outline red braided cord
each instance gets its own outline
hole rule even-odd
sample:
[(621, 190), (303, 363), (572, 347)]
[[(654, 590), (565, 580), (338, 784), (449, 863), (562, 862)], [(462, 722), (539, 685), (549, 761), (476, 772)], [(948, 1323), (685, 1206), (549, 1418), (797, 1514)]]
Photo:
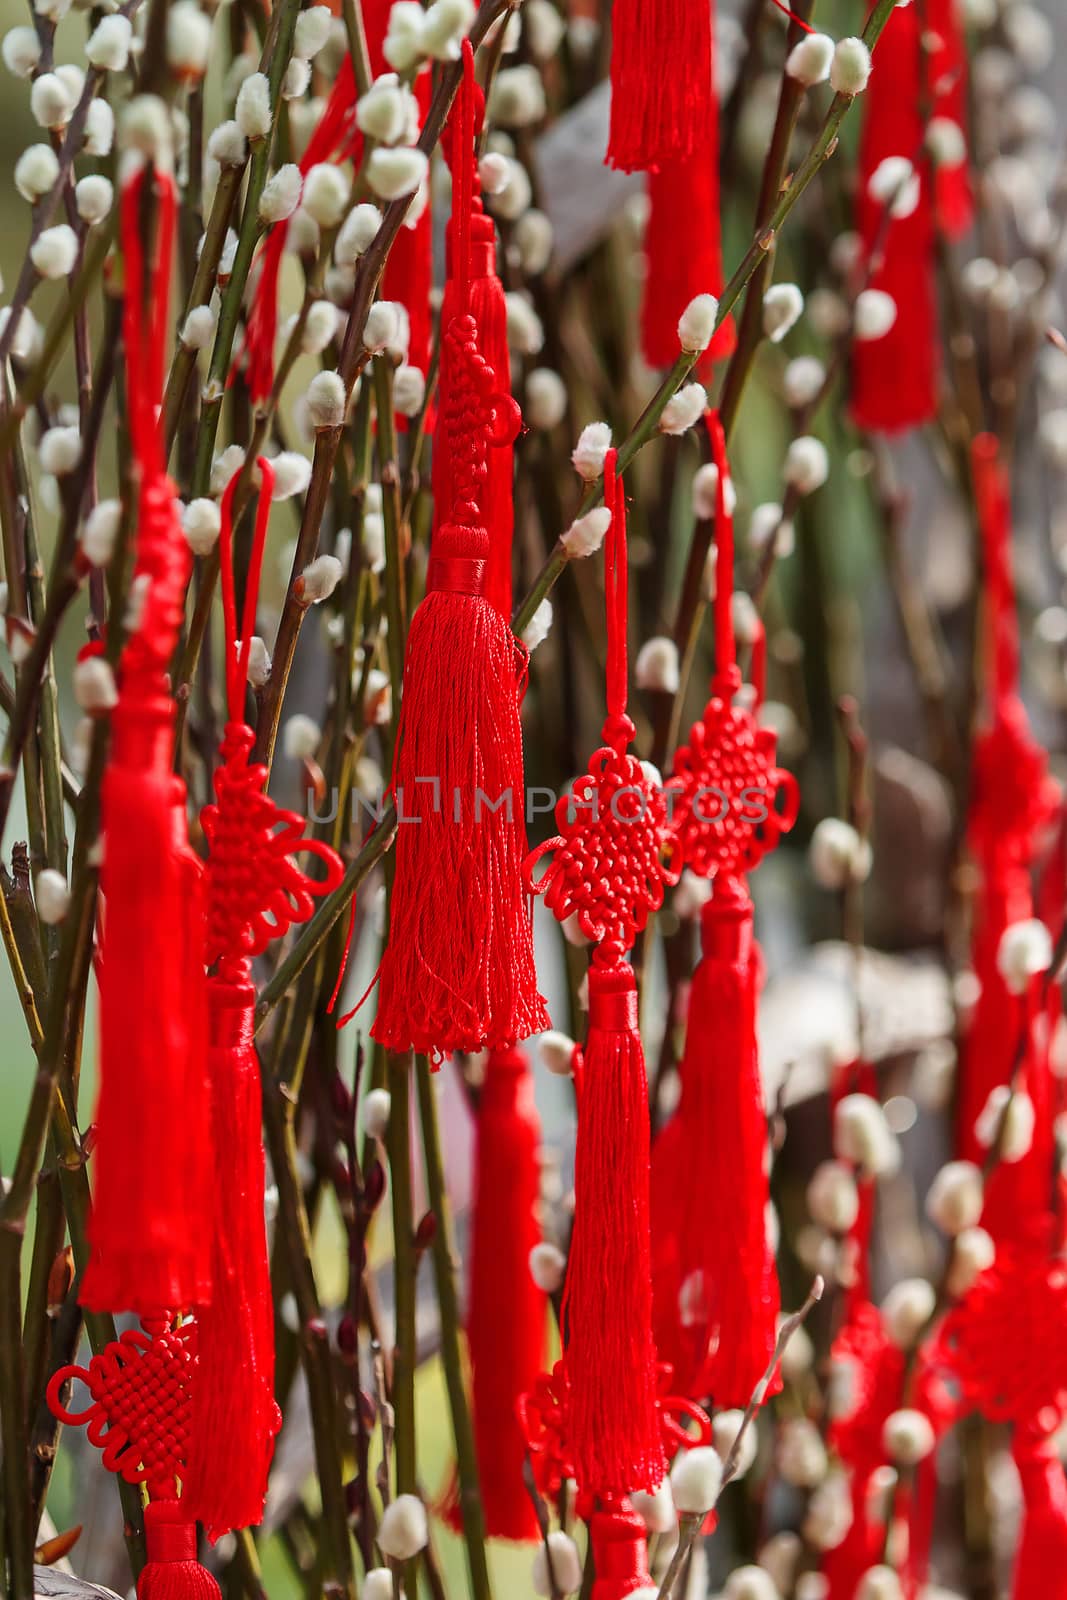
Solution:
[(473, 148), (474, 132), (474, 100), (475, 94), (473, 50), (469, 39), (463, 39), (463, 79), (460, 91), (458, 133), (459, 148), (464, 157), (455, 163), (454, 183), (458, 186), (454, 208), (456, 257), (455, 266), (459, 308), (462, 313), (470, 310), (471, 247), (471, 215), (473, 203), (473, 170), (469, 155)]
[(605, 541), (605, 572), (607, 647), (606, 691), (608, 718), (604, 730), (604, 738), (621, 752), (633, 734), (626, 715), (628, 694), (628, 569), (625, 493), (622, 479), (617, 470), (617, 450), (610, 449), (604, 461), (605, 502), (612, 515)]

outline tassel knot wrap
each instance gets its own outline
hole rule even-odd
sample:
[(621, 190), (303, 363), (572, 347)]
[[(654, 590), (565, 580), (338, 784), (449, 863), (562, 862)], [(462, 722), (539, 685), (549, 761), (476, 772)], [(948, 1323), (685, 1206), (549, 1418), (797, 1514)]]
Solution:
[[(536, 986), (530, 914), (520, 875), (525, 852), (524, 789), (519, 704), (527, 657), (486, 593), (490, 540), (479, 509), (491, 447), (514, 439), (519, 415), (511, 397), (499, 392), (496, 374), (481, 352), (478, 325), (470, 312), (471, 168), (459, 162), (454, 222), (458, 310), (443, 335), (438, 448), (449, 452), (450, 503), (436, 506), (439, 522), (432, 544), (430, 586), (409, 627), (393, 784), (399, 817), (389, 939), (381, 967), (375, 1039), (393, 1052), (414, 1049), (436, 1057), (456, 1050), (503, 1049), (548, 1026), (547, 1013)], [(468, 46), (462, 95), (463, 149), (473, 146), (473, 58)]]
[[(239, 472), (224, 494), (220, 551), (226, 648), (229, 719), (214, 780), (216, 803), (203, 809), (201, 820), (209, 844), (207, 937), (210, 1104), (216, 1151), (211, 1303), (201, 1309), (188, 1464), (182, 1504), (216, 1538), (226, 1531), (260, 1522), (279, 1415), (274, 1398), (273, 1312), (264, 1212), (264, 1166), (259, 1065), (253, 1042), (255, 997), (250, 960), (314, 911), (314, 897), (333, 891), (343, 875), (343, 862), (325, 843), (304, 839), (302, 818), (279, 808), (265, 792), (267, 767), (248, 764), (255, 737), (243, 720), (249, 656), (273, 483), (270, 462), (258, 460), (262, 481), (247, 581), (241, 635), (237, 639), (232, 552), (232, 508)], [(325, 871), (312, 881), (293, 859), (301, 852), (315, 856)]]
[[(605, 743), (555, 809), (559, 834), (529, 854), (524, 870), (527, 882), (561, 921), (574, 914), (583, 933), (596, 945), (589, 974), (589, 1030), (585, 1049), (575, 1168), (575, 1217), (563, 1302), (569, 1445), (580, 1490), (600, 1497), (656, 1487), (666, 1467), (658, 1420), (649, 1269), (648, 1102), (634, 975), (625, 957), (651, 912), (661, 906), (665, 882), (677, 881), (670, 858), (665, 799), (627, 748), (635, 730), (627, 714), (627, 569), (625, 500), (613, 450), (605, 462), (605, 502), (612, 515), (605, 542), (608, 650)], [(541, 879), (533, 881), (536, 864), (549, 853), (552, 859)]]
[(673, 1365), (680, 1390), (688, 1395), (712, 1395), (717, 1406), (744, 1406), (768, 1364), (774, 1345), (779, 1298), (773, 1255), (767, 1236), (766, 1124), (756, 1042), (756, 1001), (761, 969), (745, 876), (795, 820), (798, 798), (794, 780), (776, 766), (774, 734), (757, 726), (753, 712), (732, 702), (740, 684), (730, 610), (733, 587), (733, 530), (725, 499), (728, 465), (721, 425), (714, 415), (708, 424), (720, 479), (716, 519), (717, 577), (715, 608), (716, 671), (710, 701), (678, 754), (668, 788), (675, 801), (672, 826), (679, 856), (691, 870), (713, 881), (713, 894), (702, 915), (702, 956), (692, 980), (679, 1106), (652, 1146), (654, 1328), (659, 1355)]
[[(174, 708), (167, 674), (180, 629), (190, 558), (175, 509), (175, 488), (166, 475), (159, 422), (176, 209), (173, 179), (139, 170), (126, 184), (121, 198), (121, 233), (126, 272), (124, 326), (131, 442), (140, 477), (134, 582), (143, 599), (140, 617), (121, 657), (118, 702), (111, 719), (112, 743), (102, 791), (104, 936), (100, 978), (100, 1090), (90, 1238), (91, 1255), (81, 1290), (82, 1303), (94, 1310), (129, 1310), (148, 1315), (207, 1302), (210, 1292), (211, 1153), (203, 1120), (189, 1115), (190, 1108), (206, 1104), (205, 1056), (206, 1022), (200, 865), (187, 844), (184, 785), (174, 774)], [(146, 183), (154, 183), (157, 255), (147, 282), (140, 236), (140, 206)]]
[(594, 1571), (591, 1600), (624, 1600), (636, 1590), (644, 1589), (652, 1584), (647, 1555), (647, 1533), (642, 1519), (627, 1498), (611, 1499), (590, 1518), (590, 1534)]

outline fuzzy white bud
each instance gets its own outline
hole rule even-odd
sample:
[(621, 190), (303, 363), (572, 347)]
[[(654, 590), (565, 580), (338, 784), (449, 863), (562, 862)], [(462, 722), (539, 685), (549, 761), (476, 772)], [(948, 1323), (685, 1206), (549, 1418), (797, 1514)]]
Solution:
[(853, 1521), (852, 1497), (848, 1475), (841, 1471), (831, 1471), (820, 1485), (812, 1492), (803, 1526), (804, 1536), (813, 1547), (823, 1551), (838, 1548), (848, 1534)]
[(513, 241), (518, 251), (522, 268), (528, 276), (536, 277), (545, 271), (551, 259), (554, 242), (554, 234), (551, 222), (545, 213), (535, 208), (530, 208), (516, 222), (513, 234)]
[(926, 147), (936, 167), (951, 168), (959, 166), (966, 160), (967, 150), (965, 134), (957, 121), (945, 116), (936, 116), (928, 123), (926, 131)]
[(32, 204), (55, 186), (59, 175), (59, 164), (57, 156), (50, 145), (39, 143), (30, 146), (22, 152), (15, 164), (13, 177), (16, 189), (23, 199)]
[(78, 251), (78, 239), (72, 228), (66, 224), (61, 224), (42, 230), (30, 250), (30, 258), (36, 270), (43, 278), (52, 280), (69, 276), (74, 266)]
[(861, 291), (856, 300), (854, 310), (854, 337), (861, 341), (870, 341), (882, 338), (890, 331), (897, 319), (897, 305), (892, 296), (881, 290), (869, 288)]
[(826, 367), (816, 357), (802, 356), (789, 361), (783, 376), (783, 393), (787, 404), (794, 409), (799, 409), (812, 403), (821, 391), (826, 378)]
[(264, 73), (254, 72), (244, 80), (238, 92), (235, 109), (235, 119), (239, 130), (247, 140), (257, 140), (266, 137), (271, 127), (271, 109), (269, 81)]
[(362, 203), (353, 208), (342, 224), (334, 246), (334, 260), (339, 264), (355, 264), (370, 246), (378, 231), (382, 220), (380, 211), (369, 203)]
[(686, 307), (678, 321), (678, 336), (682, 351), (690, 353), (700, 352), (707, 349), (714, 334), (716, 318), (718, 313), (718, 300), (712, 294), (704, 293), (693, 298)]
[(778, 1588), (771, 1576), (762, 1566), (752, 1565), (744, 1565), (734, 1570), (728, 1577), (723, 1593), (723, 1600), (781, 1600)]
[(839, 1235), (845, 1235), (855, 1222), (859, 1208), (859, 1198), (856, 1183), (850, 1167), (839, 1161), (823, 1161), (815, 1170), (807, 1189), (808, 1210), (814, 1222)]
[[(731, 1451), (741, 1431), (744, 1413), (741, 1409), (726, 1409), (715, 1414), (712, 1421), (712, 1445), (724, 1463)], [(755, 1427), (749, 1426), (745, 1430), (742, 1438), (734, 1476), (740, 1478), (745, 1476), (755, 1462), (758, 1444)]]
[(172, 0), (166, 18), (166, 55), (168, 64), (175, 73), (183, 78), (198, 79), (206, 72), (211, 49), (212, 21), (194, 0)]
[(550, 1071), (557, 1075), (567, 1077), (572, 1076), (574, 1059), (575, 1043), (569, 1036), (555, 1030), (547, 1030), (537, 1038), (537, 1049), (539, 1060)]
[(561, 1251), (554, 1245), (544, 1240), (532, 1249), (529, 1256), (529, 1270), (534, 1283), (542, 1292), (550, 1295), (556, 1293), (562, 1287), (566, 1270), (566, 1261)]
[(132, 34), (132, 25), (127, 17), (116, 14), (103, 17), (93, 31), (85, 45), (85, 54), (91, 65), (105, 71), (123, 71), (128, 63)]
[(522, 641), (531, 654), (547, 637), (553, 621), (553, 608), (550, 600), (546, 597), (540, 603), (523, 631)]
[(825, 445), (813, 436), (805, 435), (793, 440), (788, 448), (784, 465), (785, 480), (801, 495), (809, 495), (824, 485), (829, 475), (829, 458)]
[(426, 390), (426, 379), (421, 369), (409, 364), (403, 364), (394, 373), (393, 392), (395, 409), (402, 415), (410, 418), (416, 416), (423, 406)]
[(925, 1414), (913, 1408), (902, 1408), (890, 1414), (883, 1427), (883, 1444), (890, 1459), (899, 1466), (913, 1466), (930, 1454), (935, 1442), (933, 1427)]
[(792, 283), (773, 284), (764, 295), (762, 320), (764, 334), (774, 343), (780, 343), (800, 318), (804, 308), (804, 298), (798, 286)]
[(40, 59), (41, 45), (35, 29), (28, 26), (16, 26), (6, 32), (0, 45), (0, 54), (7, 69), (14, 76), (25, 79), (31, 77)]
[(122, 150), (137, 153), (158, 166), (171, 167), (173, 162), (174, 125), (168, 104), (158, 95), (142, 94), (134, 97), (123, 110), (120, 127), (120, 141)]
[(88, 515), (80, 536), (81, 546), (86, 559), (94, 567), (104, 567), (110, 560), (115, 548), (121, 517), (121, 503), (115, 499), (108, 499), (98, 503)]
[(360, 1594), (360, 1600), (394, 1600), (393, 1572), (387, 1567), (377, 1567), (367, 1571)]
[(328, 598), (335, 590), (343, 575), (341, 562), (330, 553), (319, 556), (306, 567), (298, 580), (301, 601), (307, 604), (318, 604)]
[(787, 1420), (780, 1429), (777, 1450), (778, 1469), (785, 1481), (797, 1487), (813, 1489), (824, 1478), (827, 1468), (827, 1458), (825, 1446), (816, 1427), (809, 1419), (801, 1417)]
[(707, 406), (707, 394), (700, 383), (693, 382), (683, 386), (669, 399), (662, 412), (657, 426), (661, 433), (676, 436), (685, 433), (701, 418)]
[(92, 174), (80, 179), (75, 186), (75, 201), (77, 213), (81, 219), (91, 226), (99, 224), (109, 215), (113, 204), (114, 194), (111, 182), (101, 175)]
[(403, 138), (408, 122), (406, 95), (400, 84), (396, 73), (387, 73), (377, 78), (368, 91), (356, 101), (356, 123), (367, 136), (389, 145), (395, 144)]
[(881, 1176), (895, 1171), (899, 1163), (899, 1150), (879, 1102), (867, 1094), (852, 1094), (843, 1097), (835, 1109), (833, 1133), (834, 1152), (837, 1157), (860, 1168), (866, 1176)]
[(284, 755), (290, 759), (300, 761), (312, 759), (316, 754), (322, 739), (322, 731), (319, 725), (309, 716), (303, 713), (294, 713), (284, 723), (282, 733)]
[(195, 555), (207, 556), (218, 542), (221, 526), (221, 514), (219, 506), (210, 498), (197, 498), (187, 504), (182, 511), (182, 529), (187, 542)]
[(261, 689), (269, 679), (272, 663), (265, 641), (259, 635), (253, 635), (249, 641), (248, 674), (249, 683), (254, 690)]
[(46, 868), (38, 874), (34, 884), (34, 896), (39, 918), (45, 925), (52, 926), (61, 923), (69, 911), (71, 897), (69, 888), (63, 874), (54, 869)]
[(807, 88), (823, 82), (829, 77), (835, 53), (835, 42), (830, 36), (820, 33), (809, 33), (790, 51), (786, 63), (786, 74)]
[(44, 471), (58, 477), (68, 474), (77, 466), (82, 454), (82, 442), (79, 429), (75, 426), (61, 426), (48, 429), (41, 438), (39, 446), (39, 461)]
[(934, 1312), (937, 1298), (932, 1287), (925, 1279), (912, 1278), (901, 1280), (890, 1289), (879, 1308), (885, 1333), (899, 1349), (908, 1350), (914, 1347)]
[(308, 418), (311, 427), (316, 430), (337, 427), (343, 423), (346, 403), (343, 381), (337, 371), (323, 371), (316, 375), (309, 386), (306, 395)]
[[(695, 473), (692, 484), (692, 505), (694, 517), (704, 520), (715, 520), (718, 507), (718, 466), (714, 463), (705, 463)], [(737, 497), (732, 477), (728, 477), (724, 486), (724, 501), (727, 514), (732, 516), (736, 509)]]
[(973, 1227), (965, 1230), (955, 1239), (947, 1278), (948, 1291), (954, 1296), (959, 1297), (967, 1293), (979, 1275), (990, 1267), (995, 1259), (996, 1247), (991, 1235), (982, 1227)]
[(476, 13), (475, 0), (436, 0), (425, 12), (422, 25), (422, 50), (433, 59), (445, 61), (459, 60), (461, 39), (469, 30)]
[(391, 1108), (391, 1096), (387, 1090), (379, 1088), (370, 1090), (366, 1095), (362, 1104), (361, 1118), (364, 1131), (368, 1137), (380, 1140), (384, 1138), (388, 1128)]
[(344, 215), (349, 196), (349, 183), (340, 169), (331, 163), (318, 163), (309, 170), (305, 178), (301, 200), (302, 207), (314, 221), (324, 228), (332, 228), (338, 225)]
[(509, 157), (505, 157), (508, 175), (506, 183), (493, 194), (493, 210), (505, 220), (517, 221), (532, 203), (532, 187), (529, 176), (521, 163)]
[(918, 206), (921, 190), (921, 182), (912, 162), (906, 156), (892, 156), (884, 158), (875, 169), (868, 181), (868, 194), (873, 200), (887, 207), (891, 218), (902, 219), (913, 214)]
[(1012, 1165), (1022, 1159), (1031, 1149), (1035, 1125), (1035, 1110), (1030, 1095), (1020, 1091), (1012, 1092), (1008, 1085), (999, 1085), (991, 1091), (984, 1106), (975, 1123), (975, 1134), (978, 1141), (984, 1148), (993, 1148), (994, 1144), (998, 1144), (1000, 1159)]
[(499, 128), (525, 128), (544, 119), (547, 109), (543, 80), (537, 68), (528, 63), (499, 70), (493, 81), (489, 99), (488, 115)]
[(98, 157), (106, 157), (111, 151), (114, 139), (115, 125), (114, 113), (109, 102), (98, 97), (91, 101), (88, 110), (85, 127), (85, 153)]
[(997, 969), (1012, 994), (1021, 995), (1026, 991), (1032, 978), (1047, 971), (1051, 965), (1053, 956), (1052, 940), (1047, 926), (1039, 919), (1028, 919), (1008, 925), (1001, 937), (997, 952)]
[(930, 1220), (948, 1236), (955, 1237), (979, 1223), (983, 1206), (983, 1180), (981, 1170), (974, 1163), (967, 1161), (952, 1161), (943, 1166), (933, 1179), (926, 1198), (925, 1209)]
[(565, 385), (557, 373), (549, 368), (539, 367), (529, 371), (526, 382), (526, 419), (531, 426), (545, 429), (555, 427), (566, 413), (567, 397)]
[(75, 700), (80, 709), (90, 715), (113, 709), (118, 700), (117, 687), (111, 666), (102, 656), (88, 656), (76, 664), (73, 675), (73, 688)]
[(306, 457), (297, 452), (283, 451), (273, 458), (274, 482), (271, 501), (281, 501), (305, 492), (310, 481), (311, 471), (311, 463)]
[(180, 334), (180, 341), (187, 349), (200, 350), (205, 348), (213, 341), (217, 320), (215, 312), (210, 305), (200, 305), (190, 309), (187, 315)]
[(562, 41), (565, 30), (565, 22), (551, 0), (529, 0), (523, 7), (522, 15), (528, 45), (533, 58), (538, 61), (547, 61), (554, 57)]
[(397, 1561), (411, 1560), (428, 1543), (428, 1522), (425, 1508), (421, 1500), (413, 1494), (400, 1494), (383, 1512), (378, 1535), (379, 1546), (385, 1555)]
[(824, 818), (816, 826), (809, 845), (809, 859), (816, 882), (823, 888), (834, 890), (843, 888), (850, 882), (863, 882), (869, 874), (871, 863), (870, 848), (852, 825), (839, 818)]
[(847, 37), (837, 42), (829, 75), (831, 85), (836, 93), (851, 96), (859, 94), (867, 87), (872, 67), (870, 51), (861, 39), (854, 37)]
[(295, 210), (301, 199), (303, 180), (298, 166), (294, 163), (286, 163), (268, 179), (261, 194), (258, 206), (258, 215), (265, 224), (274, 224), (288, 219)]
[(647, 640), (639, 649), (634, 668), (635, 680), (637, 688), (675, 694), (680, 682), (678, 649), (672, 638), (660, 636)]
[(316, 5), (301, 12), (296, 21), (294, 33), (294, 53), (299, 59), (312, 60), (326, 44), (329, 37), (333, 14), (327, 5)]
[(74, 103), (67, 87), (55, 72), (42, 74), (34, 80), (31, 90), (30, 101), (31, 112), (36, 122), (44, 128), (57, 130), (65, 127), (69, 119)]
[(478, 165), (479, 184), (484, 194), (494, 196), (502, 192), (510, 178), (510, 161), (504, 156), (495, 152), (489, 152), (480, 158)]
[(583, 428), (571, 457), (572, 463), (581, 478), (587, 482), (592, 482), (602, 475), (606, 454), (612, 443), (611, 429), (607, 423), (599, 421), (588, 424)]
[(376, 354), (386, 349), (396, 341), (399, 331), (399, 319), (396, 304), (390, 301), (377, 301), (369, 309), (363, 335), (363, 342), (366, 349)]
[[(582, 1578), (582, 1565), (577, 1547), (567, 1534), (554, 1530), (547, 1535), (547, 1556), (544, 1542), (540, 1545), (534, 1557), (532, 1568), (532, 1583), (535, 1594), (546, 1597), (556, 1592), (565, 1596), (575, 1593), (580, 1589)], [(551, 1575), (548, 1567), (551, 1561)]]
[(213, 459), (209, 481), (209, 487), (212, 495), (221, 496), (234, 475), (245, 463), (245, 452), (239, 445), (229, 445)]
[(583, 558), (595, 553), (602, 544), (611, 520), (611, 513), (606, 507), (596, 507), (584, 516), (577, 519), (561, 537), (560, 541), (569, 559)]
[(677, 1519), (669, 1477), (665, 1477), (654, 1492), (634, 1491), (629, 1497), (634, 1509), (642, 1519), (648, 1532), (652, 1534), (664, 1534), (672, 1532), (676, 1527)]
[(538, 314), (525, 294), (517, 292), (510, 292), (505, 295), (507, 341), (510, 349), (521, 355), (532, 356), (539, 353), (544, 344), (544, 329)]
[(405, 147), (394, 148), (378, 147), (372, 153), (367, 166), (367, 179), (374, 192), (381, 198), (391, 201), (414, 192), (426, 176), (428, 168), (428, 159), (421, 150)]
[(698, 1514), (710, 1510), (717, 1500), (722, 1484), (723, 1462), (716, 1450), (709, 1446), (699, 1446), (681, 1453), (670, 1474), (671, 1487), (675, 1506), (680, 1514)]
[(418, 0), (396, 0), (390, 9), (383, 49), (384, 59), (398, 72), (407, 72), (416, 65), (423, 55), (423, 28), (425, 12)]

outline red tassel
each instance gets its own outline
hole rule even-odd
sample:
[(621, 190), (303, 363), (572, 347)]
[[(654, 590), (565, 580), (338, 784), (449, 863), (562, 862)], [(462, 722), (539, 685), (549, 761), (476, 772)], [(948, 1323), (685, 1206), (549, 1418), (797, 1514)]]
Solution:
[(127, 184), (122, 197), (122, 240), (127, 270), (124, 328), (132, 441), (141, 476), (135, 579), (146, 580), (143, 618), (122, 656), (118, 704), (112, 718), (112, 746), (101, 795), (105, 856), (100, 881), (107, 914), (101, 977), (101, 1077), (90, 1260), (81, 1290), (82, 1303), (95, 1310), (134, 1310), (144, 1314), (202, 1303), (210, 1296), (209, 1235), (211, 1154), (202, 1122), (188, 1115), (188, 1107), (203, 1103), (206, 1029), (200, 865), (187, 844), (183, 783), (173, 775), (173, 708), (167, 675), (180, 628), (190, 557), (175, 510), (175, 487), (165, 475), (158, 422), (176, 208), (173, 180), (156, 175), (159, 227), (146, 330), (138, 210), (145, 180), (141, 171)]
[[(703, 914), (703, 955), (692, 981), (680, 1104), (652, 1147), (655, 1334), (658, 1354), (674, 1367), (676, 1385), (687, 1395), (712, 1395), (717, 1407), (744, 1406), (768, 1365), (775, 1342), (779, 1297), (773, 1257), (767, 1238), (766, 1122), (755, 1039), (755, 1008), (760, 959), (753, 940), (751, 902), (739, 880), (719, 880)], [(700, 1194), (694, 1203), (693, 1184), (698, 1173)]]
[(152, 1501), (145, 1509), (145, 1528), (148, 1560), (137, 1581), (137, 1600), (222, 1600), (218, 1582), (197, 1560), (196, 1524), (188, 1517), (184, 1502), (173, 1500)]
[(1021, 1537), (1016, 1558), (1012, 1589), (1013, 1600), (1067, 1600), (1067, 1479), (1052, 1440), (1034, 1427), (1017, 1426), (1012, 1451), (1021, 1478), (1024, 1508)]
[[(433, 541), (426, 597), (413, 616), (407, 644), (401, 724), (393, 778), (400, 816), (418, 824), (399, 827), (389, 940), (381, 969), (379, 1008), (372, 1035), (389, 1049), (437, 1053), (505, 1047), (548, 1026), (547, 1012), (536, 988), (531, 922), (519, 875), (525, 853), (524, 788), (519, 703), (526, 659), (504, 619), (486, 597), (490, 542), (477, 503), (490, 443), (514, 437), (517, 409), (509, 396), (497, 392), (497, 377), (480, 352), (477, 323), (467, 310), (453, 318), (442, 339), (442, 369), (452, 374), (441, 392), (442, 447), (452, 455), (452, 496)], [(461, 163), (456, 208), (458, 307), (469, 307), (471, 194), (469, 165)], [(473, 146), (473, 56), (468, 46), (463, 91), (463, 149)]]
[[(967, 99), (968, 57), (961, 19), (963, 13), (953, 0), (927, 0), (924, 24), (930, 49), (928, 75), (932, 96), (932, 116), (953, 121), (964, 134), (965, 145), (969, 151)], [(948, 237), (955, 238), (965, 233), (973, 222), (974, 206), (969, 160), (966, 156), (959, 164), (937, 166), (934, 180), (935, 203), (938, 225)]]
[(690, 0), (616, 0), (612, 11), (611, 116), (607, 160), (611, 166), (626, 171), (649, 170), (666, 161), (686, 157), (700, 150), (713, 110), (711, 5)]
[[(534, 1388), (544, 1360), (547, 1301), (530, 1276), (529, 1254), (542, 1238), (536, 1210), (539, 1204), (541, 1128), (534, 1100), (532, 1075), (521, 1050), (491, 1051), (478, 1105), (476, 1166), (467, 1333), (473, 1376), (473, 1413), (482, 1504), (489, 1536), (512, 1540), (537, 1540), (540, 1532), (523, 1476), (526, 1444), (517, 1416), (518, 1398)], [(458, 1507), (453, 1506), (449, 1518), (458, 1524)]]
[(626, 1498), (610, 1501), (594, 1512), (589, 1522), (594, 1572), (591, 1600), (624, 1600), (636, 1591), (652, 1585), (647, 1559), (647, 1536), (644, 1523)]

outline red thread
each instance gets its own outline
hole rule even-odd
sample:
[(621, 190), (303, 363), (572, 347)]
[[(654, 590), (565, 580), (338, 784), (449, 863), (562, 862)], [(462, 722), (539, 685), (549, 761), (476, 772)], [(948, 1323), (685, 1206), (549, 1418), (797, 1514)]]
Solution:
[(792, 12), (784, 2), (784, 0), (772, 0), (777, 7), (792, 23), (801, 28), (805, 32), (810, 34), (815, 32), (814, 28), (803, 19)]

